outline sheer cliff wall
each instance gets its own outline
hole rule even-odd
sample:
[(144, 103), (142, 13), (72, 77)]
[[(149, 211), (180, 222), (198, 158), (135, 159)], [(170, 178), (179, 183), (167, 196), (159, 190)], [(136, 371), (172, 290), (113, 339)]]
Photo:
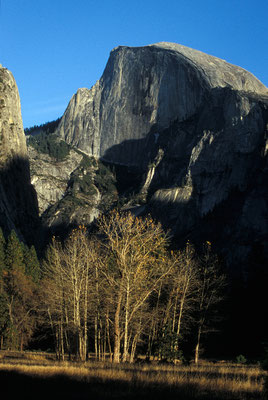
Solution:
[(38, 228), (38, 210), (36, 194), (34, 189), (30, 182), (30, 174), (28, 157), (21, 115), (20, 100), (16, 83), (11, 72), (0, 66), (0, 226), (7, 235), (13, 228), (21, 238), (32, 244)]

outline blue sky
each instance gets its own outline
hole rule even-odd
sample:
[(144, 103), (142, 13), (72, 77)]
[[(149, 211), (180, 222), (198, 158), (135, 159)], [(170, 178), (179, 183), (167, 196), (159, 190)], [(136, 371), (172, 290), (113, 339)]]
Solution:
[(0, 0), (1, 5), (0, 24), (0, 63), (11, 71), (15, 77), (20, 93), (24, 127), (40, 124), (61, 117), (72, 95), (81, 87), (91, 87), (101, 76), (112, 48), (119, 45), (140, 46), (163, 41), (176, 42), (224, 59), (249, 70), (268, 87), (268, 31), (267, 26), (268, 0), (164, 0), (119, 0), (71, 0)]

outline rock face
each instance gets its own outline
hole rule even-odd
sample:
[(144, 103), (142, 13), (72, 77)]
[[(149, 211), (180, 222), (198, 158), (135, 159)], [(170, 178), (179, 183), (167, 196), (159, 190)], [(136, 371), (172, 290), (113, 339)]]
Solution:
[(0, 161), (2, 166), (15, 156), (17, 157), (26, 158), (27, 151), (22, 122), (20, 106), (20, 100), (18, 90), (13, 75), (7, 69), (0, 66), (0, 107), (1, 112), (0, 127), (1, 132), (0, 153)]
[(30, 163), (31, 184), (35, 187), (38, 199), (39, 212), (41, 216), (46, 210), (64, 197), (68, 184), (68, 182), (72, 173), (79, 165), (83, 157), (82, 155), (72, 150), (67, 158), (61, 161), (57, 161), (47, 154), (39, 152), (31, 146), (28, 146), (28, 152)]
[(38, 212), (36, 194), (30, 182), (30, 175), (26, 144), (23, 128), (20, 107), (20, 100), (17, 87), (13, 76), (10, 71), (0, 66), (0, 225), (5, 233), (8, 233), (11, 229), (15, 229), (19, 236), (23, 239), (29, 242), (33, 243), (33, 233), (38, 228)]
[(160, 43), (155, 45), (134, 48), (126, 47), (118, 47), (112, 51), (103, 75), (92, 89), (79, 89), (71, 100), (58, 128), (58, 134), (69, 143), (76, 146), (90, 155), (101, 157), (109, 161), (118, 163), (140, 165), (148, 160), (150, 150), (153, 145), (147, 141), (157, 142), (158, 133), (169, 126), (174, 121), (184, 121), (194, 116), (207, 99), (208, 94), (212, 89), (230, 87), (235, 90), (267, 94), (267, 89), (250, 73), (219, 59), (177, 44), (165, 43)]
[(120, 47), (113, 50), (101, 79), (90, 89), (80, 89), (72, 98), (56, 132), (61, 138), (86, 152), (114, 164), (137, 167), (144, 175), (141, 185), (141, 196), (148, 210), (161, 219), (165, 226), (171, 228), (178, 239), (183, 241), (186, 237), (203, 240), (209, 239), (216, 243), (230, 263), (240, 263), (251, 254), (255, 245), (264, 250), (268, 235), (268, 195), (267, 182), (268, 92), (266, 87), (250, 73), (225, 61), (174, 43), (160, 43), (136, 48)]
[(62, 159), (57, 159), (50, 154), (46, 154), (39, 151), (28, 143), (28, 151), (30, 163), (31, 181), (37, 192), (40, 216), (44, 225), (47, 226), (52, 233), (61, 233), (67, 230), (71, 227), (80, 224), (89, 225), (100, 213), (110, 207), (117, 199), (117, 192), (114, 183), (114, 178), (110, 170), (92, 157), (91, 158), (73, 148), (70, 149), (68, 154)]

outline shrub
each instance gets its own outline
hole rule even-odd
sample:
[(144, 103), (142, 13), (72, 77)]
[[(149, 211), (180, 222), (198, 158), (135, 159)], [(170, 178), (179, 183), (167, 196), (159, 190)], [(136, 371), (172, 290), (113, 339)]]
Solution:
[(236, 362), (241, 364), (245, 364), (247, 361), (247, 360), (244, 355), (241, 354), (236, 357)]

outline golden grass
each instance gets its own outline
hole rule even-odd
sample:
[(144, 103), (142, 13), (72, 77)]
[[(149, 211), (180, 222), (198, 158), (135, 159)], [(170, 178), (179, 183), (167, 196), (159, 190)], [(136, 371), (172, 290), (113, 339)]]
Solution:
[[(135, 394), (140, 398), (163, 398), (167, 400), (172, 398), (185, 399), (262, 399), (264, 378), (266, 374), (257, 366), (249, 366), (227, 363), (203, 363), (198, 366), (194, 365), (185, 366), (181, 365), (140, 364), (125, 364), (115, 365), (108, 363), (89, 362), (81, 364), (72, 362), (54, 362), (50, 360), (43, 354), (29, 354), (21, 358), (2, 356), (0, 360), (0, 375), (5, 372), (5, 376), (17, 374), (21, 377), (31, 377), (31, 379), (40, 379), (48, 384), (53, 378), (53, 385), (57, 384), (57, 380), (68, 380), (69, 388), (71, 384), (77, 384), (75, 394), (79, 390), (79, 384), (83, 385), (81, 398), (85, 398), (89, 390), (95, 390), (95, 398), (135, 398)], [(80, 398), (75, 396), (70, 398)]]

